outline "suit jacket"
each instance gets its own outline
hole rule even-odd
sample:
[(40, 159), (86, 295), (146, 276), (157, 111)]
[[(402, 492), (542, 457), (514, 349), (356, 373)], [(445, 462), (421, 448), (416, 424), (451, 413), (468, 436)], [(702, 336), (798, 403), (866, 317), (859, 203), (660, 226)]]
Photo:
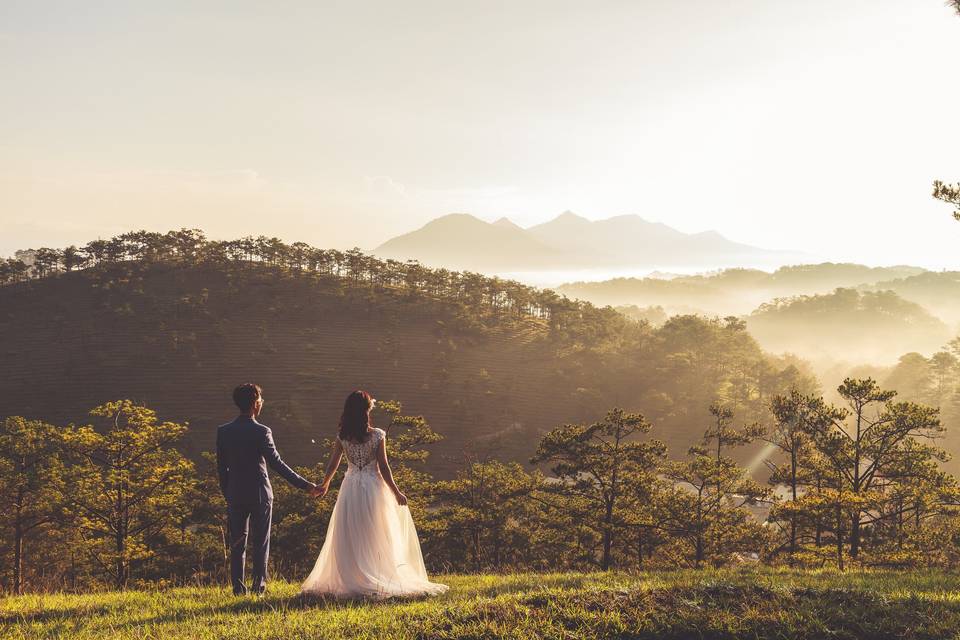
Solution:
[(271, 430), (266, 426), (247, 416), (241, 415), (233, 421), (218, 427), (216, 446), (219, 481), (221, 490), (228, 504), (240, 504), (249, 505), (272, 501), (273, 493), (267, 470), (268, 465), (290, 483), (303, 490), (309, 489), (311, 484), (282, 461), (274, 443)]

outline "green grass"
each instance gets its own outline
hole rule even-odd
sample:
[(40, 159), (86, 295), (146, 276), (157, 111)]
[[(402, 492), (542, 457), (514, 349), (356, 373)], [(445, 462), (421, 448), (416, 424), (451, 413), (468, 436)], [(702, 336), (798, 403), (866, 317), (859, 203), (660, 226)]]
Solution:
[(222, 588), (181, 588), (169, 590), (40, 595), (7, 598), (0, 602), (0, 637), (5, 639), (38, 638), (234, 638), (239, 639), (358, 638), (592, 638), (960, 638), (960, 577), (936, 572), (873, 572), (865, 573), (793, 572), (762, 569), (754, 571), (689, 571), (643, 574), (534, 574), (437, 577), (452, 587), (446, 595), (426, 600), (371, 602), (336, 602), (299, 598), (296, 584), (273, 582), (265, 598), (235, 598)]

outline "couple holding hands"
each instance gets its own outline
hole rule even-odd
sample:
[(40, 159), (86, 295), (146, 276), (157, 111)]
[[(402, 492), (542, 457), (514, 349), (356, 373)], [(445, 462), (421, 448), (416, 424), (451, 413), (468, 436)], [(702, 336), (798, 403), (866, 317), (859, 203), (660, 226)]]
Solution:
[(217, 429), (216, 455), (220, 486), (227, 504), (233, 594), (247, 594), (244, 578), (245, 552), (249, 536), (252, 545), (253, 561), (252, 592), (263, 594), (267, 577), (273, 494), (267, 471), (268, 466), (294, 486), (322, 498), (344, 457), (348, 464), (315, 566), (302, 585), (301, 593), (312, 595), (385, 598), (396, 596), (435, 595), (447, 591), (447, 586), (429, 581), (407, 499), (394, 482), (386, 451), (386, 432), (373, 426), (369, 417), (376, 401), (366, 391), (356, 390), (347, 397), (323, 480), (319, 486), (305, 479), (283, 462), (273, 441), (271, 430), (257, 420), (264, 404), (263, 393), (259, 386), (248, 382), (234, 389), (233, 398), (241, 415)]

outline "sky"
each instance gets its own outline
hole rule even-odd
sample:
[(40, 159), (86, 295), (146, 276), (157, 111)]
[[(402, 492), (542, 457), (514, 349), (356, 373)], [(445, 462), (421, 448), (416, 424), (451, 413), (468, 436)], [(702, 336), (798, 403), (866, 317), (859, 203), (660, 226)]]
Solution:
[(2, 0), (0, 9), (0, 256), (25, 247), (61, 246), (138, 229), (202, 228), (214, 239), (263, 234), (328, 247), (368, 249), (447, 213), (466, 212), (490, 221), (505, 215), (522, 226), (538, 224), (568, 209), (592, 220), (633, 213), (690, 233), (713, 229), (734, 240), (770, 249), (801, 250), (825, 260), (956, 268), (960, 226), (929, 194), (933, 178), (960, 182), (960, 131), (955, 116), (959, 103), (960, 18), (940, 0), (667, 0), (321, 2), (63, 2)]

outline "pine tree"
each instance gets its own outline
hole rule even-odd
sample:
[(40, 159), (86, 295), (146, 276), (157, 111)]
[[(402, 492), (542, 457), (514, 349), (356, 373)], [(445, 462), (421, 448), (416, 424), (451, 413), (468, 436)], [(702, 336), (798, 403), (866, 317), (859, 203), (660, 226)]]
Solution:
[(551, 471), (561, 482), (547, 486), (558, 496), (574, 498), (567, 503), (567, 510), (601, 537), (601, 549), (600, 567), (604, 570), (611, 568), (613, 547), (619, 533), (624, 529), (626, 521), (624, 495), (640, 476), (649, 477), (665, 456), (666, 446), (658, 440), (638, 441), (637, 437), (650, 431), (651, 425), (641, 414), (628, 412), (615, 407), (601, 420), (590, 425), (566, 424), (550, 432), (543, 437), (531, 462), (551, 464)]
[(953, 214), (956, 220), (960, 220), (960, 184), (947, 184), (937, 179), (933, 185), (933, 197), (952, 206), (957, 207)]
[(109, 576), (114, 586), (121, 589), (127, 587), (133, 564), (154, 554), (148, 541), (171, 522), (176, 521), (187, 507), (183, 499), (194, 479), (193, 466), (173, 446), (186, 433), (187, 425), (171, 422), (159, 422), (154, 411), (125, 399), (100, 405), (89, 412), (100, 427), (83, 426), (67, 431), (65, 436), (68, 447), (85, 461), (74, 468), (66, 503), (87, 546), (87, 550), (103, 574)]
[(910, 402), (893, 402), (896, 391), (882, 390), (874, 380), (847, 378), (837, 391), (847, 403), (847, 409), (830, 415), (811, 432), (815, 445), (836, 474), (839, 484), (838, 493), (849, 492), (850, 496), (838, 501), (847, 507), (849, 522), (849, 551), (851, 558), (858, 559), (861, 547), (861, 534), (864, 521), (871, 519), (871, 510), (879, 499), (885, 476), (898, 461), (908, 454), (913, 439), (937, 437), (943, 430), (937, 409)]
[(803, 512), (799, 501), (803, 485), (812, 482), (811, 466), (806, 463), (813, 456), (811, 434), (823, 429), (834, 420), (842, 417), (838, 411), (827, 406), (821, 398), (805, 395), (795, 390), (788, 394), (775, 396), (771, 401), (771, 412), (773, 419), (773, 428), (761, 437), (787, 458), (785, 464), (767, 459), (767, 465), (771, 472), (770, 485), (786, 485), (789, 492), (789, 504), (778, 503), (772, 511), (770, 519), (776, 523), (780, 517), (788, 521), (787, 548), (792, 562), (798, 551), (800, 528)]
[(529, 566), (533, 534), (531, 512), (538, 504), (529, 497), (543, 482), (538, 474), (528, 474), (518, 463), (504, 463), (494, 460), (469, 460), (453, 479), (438, 483), (436, 490), (437, 505), (430, 518), (443, 524), (442, 542), (452, 560), (468, 561), (473, 571), (500, 570), (506, 567)]
[(18, 595), (24, 591), (25, 561), (30, 541), (57, 518), (64, 492), (62, 454), (62, 443), (57, 428), (45, 423), (16, 416), (7, 418), (0, 425), (0, 520), (9, 532), (13, 548), (11, 590)]

